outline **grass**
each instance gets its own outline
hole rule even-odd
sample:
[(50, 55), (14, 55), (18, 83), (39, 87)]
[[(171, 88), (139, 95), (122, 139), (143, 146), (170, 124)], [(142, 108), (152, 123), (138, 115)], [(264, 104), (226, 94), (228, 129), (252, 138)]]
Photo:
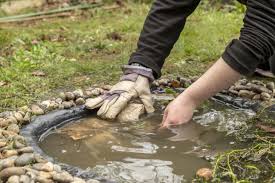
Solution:
[[(96, 84), (101, 84), (105, 83), (112, 84), (117, 81), (121, 73), (120, 66), (126, 64), (130, 55), (135, 49), (137, 40), (145, 18), (150, 8), (148, 4), (129, 3), (126, 7), (110, 11), (99, 9), (76, 13), (81, 15), (63, 19), (55, 19), (25, 23), (11, 24), (1, 25), (0, 32), (0, 81), (4, 81), (7, 85), (1, 86), (0, 95), (0, 111), (11, 109), (33, 102), (44, 96), (48, 96), (53, 94), (60, 89), (66, 88), (83, 87)], [(219, 57), (227, 43), (234, 37), (237, 37), (242, 23), (242, 14), (236, 11), (231, 12), (223, 11), (213, 8), (207, 11), (203, 3), (188, 20), (186, 27), (163, 68), (163, 74), (190, 76), (197, 75), (203, 73), (210, 64)], [(108, 38), (108, 34), (115, 32), (122, 37), (122, 40), (115, 40)], [(35, 77), (31, 73), (38, 70), (43, 72), (47, 75), (44, 77)]]

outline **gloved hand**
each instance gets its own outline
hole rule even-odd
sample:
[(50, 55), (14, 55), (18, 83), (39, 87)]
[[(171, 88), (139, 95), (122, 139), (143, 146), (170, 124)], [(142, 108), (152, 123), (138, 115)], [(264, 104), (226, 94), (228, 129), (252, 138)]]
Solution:
[(125, 108), (130, 100), (139, 98), (144, 105), (146, 112), (149, 113), (155, 112), (154, 111), (153, 103), (150, 90), (150, 82), (154, 80), (153, 73), (152, 75), (152, 70), (141, 66), (127, 65), (123, 67), (124, 75), (121, 77), (120, 82), (113, 86), (111, 90), (107, 94), (100, 96), (96, 98), (90, 99), (87, 100), (85, 105), (87, 109), (94, 109), (100, 107), (97, 113), (97, 115), (104, 119), (115, 119), (118, 114)]

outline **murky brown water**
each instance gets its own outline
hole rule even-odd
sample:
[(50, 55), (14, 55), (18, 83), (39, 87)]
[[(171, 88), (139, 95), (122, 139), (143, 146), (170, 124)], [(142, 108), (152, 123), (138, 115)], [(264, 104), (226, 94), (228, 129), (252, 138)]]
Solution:
[(210, 164), (206, 159), (212, 158), (217, 153), (233, 148), (237, 146), (232, 137), (226, 136), (226, 130), (232, 132), (238, 128), (249, 117), (254, 114), (247, 111), (238, 111), (216, 104), (211, 104), (198, 111), (195, 115), (194, 120), (188, 124), (166, 130), (158, 130), (162, 116), (158, 113), (137, 123), (120, 123), (108, 122), (92, 117), (81, 119), (52, 132), (45, 137), (40, 144), (41, 148), (49, 155), (62, 162), (84, 168), (91, 167), (97, 174), (118, 182), (124, 183), (128, 182), (135, 183), (155, 183), (168, 182), (170, 183), (189, 182), (194, 175), (197, 169), (210, 166)]

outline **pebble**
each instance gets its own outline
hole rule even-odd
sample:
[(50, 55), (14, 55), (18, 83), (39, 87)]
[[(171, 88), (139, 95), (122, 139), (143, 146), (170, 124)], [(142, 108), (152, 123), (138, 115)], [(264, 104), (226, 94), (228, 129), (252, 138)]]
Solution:
[(40, 171), (51, 172), (53, 171), (53, 164), (50, 162), (46, 163), (39, 163), (33, 164), (33, 169)]
[(76, 99), (81, 98), (85, 97), (84, 96), (83, 90), (79, 89), (74, 91), (73, 92), (73, 93)]
[(43, 108), (42, 110), (38, 105), (32, 105), (31, 108), (32, 114), (36, 115), (40, 115), (44, 114)]
[(31, 113), (29, 112), (27, 112), (24, 117), (23, 120), (23, 122), (27, 123), (31, 121)]
[(101, 87), (103, 88), (101, 89), (107, 90), (108, 90), (108, 91), (112, 89), (113, 86), (111, 85), (105, 85)]
[(0, 128), (4, 128), (8, 126), (9, 125), (8, 121), (4, 119), (0, 119)]
[(6, 120), (8, 124), (17, 124), (17, 121), (15, 117), (11, 116), (6, 119)]
[(64, 109), (69, 109), (74, 106), (74, 102), (72, 100), (70, 101), (66, 101), (62, 102), (62, 104), (64, 107)]
[(211, 169), (207, 168), (202, 168), (200, 169), (196, 172), (196, 174), (197, 176), (204, 179), (204, 180), (209, 181), (212, 177), (213, 173)]
[(2, 180), (6, 180), (10, 177), (14, 175), (23, 175), (27, 172), (23, 169), (25, 168), (19, 167), (11, 167), (3, 169), (0, 173), (0, 179)]
[(270, 82), (266, 84), (266, 88), (267, 88), (272, 91), (275, 89), (275, 83), (274, 82)]
[(81, 105), (85, 104), (85, 99), (83, 98), (79, 98), (75, 101), (76, 105)]
[(74, 100), (75, 99), (75, 95), (71, 92), (66, 92), (65, 94), (65, 98), (67, 101)]
[(20, 182), (21, 183), (30, 183), (31, 181), (30, 177), (26, 175), (21, 175), (19, 180)]
[(34, 154), (32, 153), (24, 153), (15, 160), (15, 165), (18, 166), (23, 166), (28, 165), (34, 162), (35, 162)]
[(238, 96), (246, 98), (253, 98), (254, 95), (256, 95), (252, 92), (247, 90), (241, 90), (238, 92)]
[(15, 150), (4, 150), (2, 153), (3, 157), (6, 158), (13, 156), (18, 154), (19, 153)]
[(11, 156), (11, 157), (1, 160), (0, 161), (0, 171), (6, 168), (13, 167), (14, 165), (14, 163), (18, 156)]
[(259, 94), (257, 94), (251, 99), (256, 100), (260, 100), (261, 99), (261, 95)]
[(34, 151), (32, 147), (28, 146), (26, 147), (24, 147), (17, 150), (19, 154), (28, 153), (33, 153)]
[(7, 183), (20, 183), (20, 179), (19, 176), (15, 175), (14, 175), (10, 177), (9, 176)]
[(271, 99), (271, 95), (265, 92), (262, 92), (261, 95), (261, 99), (264, 100), (270, 100)]
[(53, 180), (58, 182), (67, 183), (72, 182), (74, 180), (72, 176), (67, 172), (63, 172), (61, 173), (53, 173)]
[(40, 171), (38, 174), (39, 177), (42, 177), (46, 179), (51, 179), (53, 177), (52, 172), (48, 172)]
[(13, 115), (14, 117), (18, 122), (22, 122), (23, 120), (23, 115), (19, 112), (17, 112)]
[(53, 180), (44, 178), (44, 177), (37, 176), (35, 179), (35, 182), (42, 183), (53, 183)]
[(17, 134), (20, 132), (20, 129), (18, 125), (16, 124), (12, 124), (8, 126), (7, 130), (10, 131), (11, 131)]

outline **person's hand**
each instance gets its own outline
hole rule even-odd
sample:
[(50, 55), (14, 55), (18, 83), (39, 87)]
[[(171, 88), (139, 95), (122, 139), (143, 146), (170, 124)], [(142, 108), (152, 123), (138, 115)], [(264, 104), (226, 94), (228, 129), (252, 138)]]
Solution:
[(152, 74), (152, 70), (141, 66), (136, 66), (128, 65), (124, 67), (124, 74), (121, 78), (120, 82), (113, 86), (111, 90), (106, 94), (102, 96), (95, 98), (87, 100), (85, 105), (87, 109), (91, 109), (100, 108), (97, 113), (101, 118), (106, 119), (115, 119), (120, 112), (126, 107), (130, 100), (134, 99), (139, 98), (144, 105), (146, 112), (149, 113), (155, 112), (154, 111), (153, 103), (150, 90), (150, 82), (154, 79)]
[(196, 107), (196, 105), (194, 101), (189, 97), (185, 95), (183, 93), (180, 95), (173, 101), (167, 106), (164, 112), (161, 128), (166, 128), (170, 126), (173, 126), (183, 124), (188, 122), (192, 119), (193, 113)]

